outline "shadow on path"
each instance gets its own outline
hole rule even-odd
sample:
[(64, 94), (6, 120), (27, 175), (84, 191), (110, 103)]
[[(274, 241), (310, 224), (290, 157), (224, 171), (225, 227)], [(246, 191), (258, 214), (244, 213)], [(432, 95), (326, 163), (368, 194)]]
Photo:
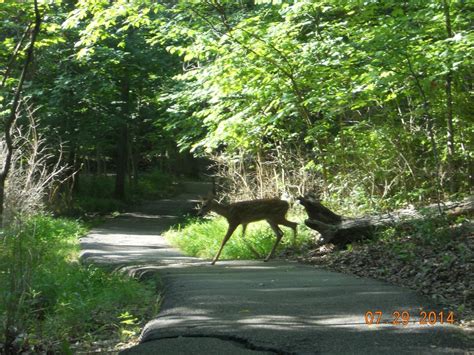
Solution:
[[(186, 191), (175, 199), (158, 201), (146, 204), (139, 211), (128, 213), (107, 222), (82, 239), (82, 258), (87, 262), (119, 266), (133, 274), (159, 273), (164, 283), (164, 299), (159, 316), (148, 323), (142, 333), (141, 344), (126, 350), (122, 354), (247, 354), (256, 353), (289, 354), (349, 354), (384, 353), (429, 354), (454, 353), (463, 354), (473, 349), (473, 342), (457, 327), (445, 324), (423, 325), (419, 323), (420, 311), (437, 309), (426, 299), (418, 296), (412, 291), (381, 282), (323, 270), (311, 266), (281, 261), (223, 261), (212, 267), (207, 261), (185, 256), (168, 244), (161, 234), (195, 206), (198, 194), (205, 195), (210, 185), (193, 183), (186, 186)], [(391, 314), (396, 311), (408, 311), (411, 317), (408, 326), (391, 324), (395, 319)], [(383, 314), (380, 324), (366, 325), (364, 314), (380, 310)]]

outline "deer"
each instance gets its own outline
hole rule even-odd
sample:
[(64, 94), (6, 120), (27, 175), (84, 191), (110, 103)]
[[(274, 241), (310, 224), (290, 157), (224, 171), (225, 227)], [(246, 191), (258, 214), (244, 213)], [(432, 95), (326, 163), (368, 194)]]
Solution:
[(277, 246), (284, 234), (278, 225), (282, 225), (293, 229), (293, 239), (296, 240), (297, 232), (297, 223), (290, 221), (286, 219), (286, 214), (289, 208), (288, 202), (277, 198), (269, 199), (260, 199), (236, 202), (228, 205), (217, 202), (213, 194), (209, 194), (204, 201), (197, 215), (203, 216), (209, 212), (212, 211), (224, 217), (228, 223), (228, 228), (219, 250), (210, 264), (213, 265), (216, 263), (225, 245), (239, 225), (242, 225), (242, 237), (244, 237), (248, 223), (264, 220), (269, 224), (276, 236), (276, 241), (267, 257), (263, 260), (266, 262), (273, 256)]

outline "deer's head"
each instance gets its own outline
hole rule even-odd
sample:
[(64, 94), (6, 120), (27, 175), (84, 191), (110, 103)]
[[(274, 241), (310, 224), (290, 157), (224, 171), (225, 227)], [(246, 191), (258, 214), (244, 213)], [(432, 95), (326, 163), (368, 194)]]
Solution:
[(214, 195), (211, 193), (208, 194), (208, 195), (203, 201), (201, 205), (201, 207), (197, 214), (199, 216), (203, 216), (210, 212), (212, 208), (212, 205), (214, 201)]

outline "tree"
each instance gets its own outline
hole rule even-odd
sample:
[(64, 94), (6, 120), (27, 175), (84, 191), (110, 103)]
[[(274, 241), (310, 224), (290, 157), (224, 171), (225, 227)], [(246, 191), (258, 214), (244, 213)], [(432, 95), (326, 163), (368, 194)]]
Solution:
[[(467, 23), (465, 2), (373, 2), (362, 5), (359, 1), (327, 1), (282, 2), (278, 5), (269, 5), (265, 0), (253, 7), (227, 2), (204, 1), (189, 7), (186, 3), (179, 3), (172, 7), (171, 26), (165, 27), (161, 36), (168, 39), (170, 52), (179, 54), (183, 59), (185, 70), (177, 79), (176, 94), (168, 101), (173, 128), (180, 127), (183, 147), (224, 155), (231, 161), (245, 155), (248, 176), (253, 176), (262, 159), (270, 165), (275, 156), (279, 162), (296, 147), (304, 157), (308, 174), (319, 176), (318, 190), (326, 195), (359, 196), (359, 202), (391, 199), (392, 203), (440, 198), (451, 177), (458, 176), (460, 181), (468, 182), (470, 159), (465, 154), (455, 173), (450, 171), (456, 151), (452, 124), (455, 119), (453, 98), (468, 95), (469, 87), (452, 84), (466, 80), (472, 67), (471, 55), (472, 31)], [(463, 135), (463, 147), (472, 145), (471, 139)], [(446, 36), (448, 23), (457, 24)], [(288, 171), (280, 174), (282, 187)], [(459, 112), (471, 106), (465, 100)], [(466, 185), (452, 191), (465, 191)], [(194, 127), (203, 126), (197, 135)], [(467, 123), (461, 131), (472, 125)]]
[[(34, 12), (34, 25), (32, 26), (29, 24), (25, 33), (31, 29), (29, 43), (26, 50), (26, 54), (19, 79), (14, 93), (9, 114), (6, 117), (3, 123), (3, 127), (6, 153), (0, 172), (0, 215), (3, 215), (5, 190), (5, 183), (11, 167), (11, 163), (14, 147), (13, 148), (12, 128), (19, 114), (21, 99), (23, 88), (28, 71), (33, 59), (34, 48), (40, 29), (42, 20), (37, 0), (34, 0), (33, 6)], [(15, 50), (12, 54), (10, 65), (14, 61), (23, 42), (25, 36), (22, 36)], [(8, 67), (4, 74), (4, 77), (1, 83), (5, 83), (10, 71)]]

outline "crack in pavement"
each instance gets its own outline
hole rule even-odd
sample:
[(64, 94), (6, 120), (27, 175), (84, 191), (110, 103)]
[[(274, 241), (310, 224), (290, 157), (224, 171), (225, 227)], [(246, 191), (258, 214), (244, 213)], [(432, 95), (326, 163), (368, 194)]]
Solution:
[(155, 339), (151, 339), (143, 343), (150, 343), (156, 341), (170, 339), (194, 338), (196, 339), (211, 338), (234, 343), (241, 347), (251, 350), (281, 355), (296, 355), (296, 353), (292, 352), (285, 351), (280, 349), (266, 346), (257, 345), (251, 342), (247, 339), (231, 335), (214, 335), (208, 334), (190, 333), (192, 334), (170, 336), (166, 336)]
[(426, 354), (448, 353), (463, 354), (474, 349), (473, 343), (458, 327), (445, 325), (425, 326), (411, 324), (406, 327), (392, 326), (388, 324), (368, 326), (364, 322), (364, 312), (381, 310), (387, 320), (393, 312), (406, 310), (415, 316), (421, 309), (429, 310), (432, 305), (429, 299), (417, 295), (412, 291), (379, 281), (333, 272), (302, 264), (275, 260), (265, 263), (260, 260), (220, 261), (212, 267), (208, 261), (186, 256), (171, 247), (161, 234), (186, 213), (192, 210), (199, 194), (205, 195), (209, 185), (201, 184), (189, 184), (185, 193), (173, 199), (149, 202), (136, 211), (108, 221), (81, 240), (83, 261), (120, 267), (132, 274), (142, 276), (151, 273), (159, 273), (164, 286), (164, 299), (157, 318), (150, 320), (143, 330), (140, 344), (121, 352), (125, 354), (271, 354), (345, 354), (387, 353), (392, 352)]

